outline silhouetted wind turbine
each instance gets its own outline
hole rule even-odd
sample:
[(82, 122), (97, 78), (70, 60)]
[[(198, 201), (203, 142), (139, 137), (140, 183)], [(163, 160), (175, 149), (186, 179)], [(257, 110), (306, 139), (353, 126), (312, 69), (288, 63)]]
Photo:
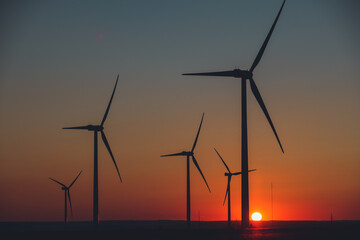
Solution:
[(194, 155), (194, 150), (196, 146), (201, 128), (204, 116), (204, 113), (203, 113), (200, 125), (191, 151), (185, 151), (178, 153), (173, 154), (163, 155), (160, 157), (177, 156), (186, 156), (187, 162), (187, 224), (189, 228), (191, 222), (190, 203), (190, 157), (191, 157), (194, 164), (198, 170), (202, 177), (210, 193), (211, 191), (207, 182), (202, 172), (196, 159)]
[[(228, 198), (228, 221), (229, 227), (231, 224), (231, 204), (230, 200), (231, 198), (230, 189), (230, 185), (232, 176), (234, 176), (242, 174), (242, 172), (240, 172), (232, 173), (227, 165), (221, 156), (215, 148), (214, 149), (221, 160), (226, 168), (228, 172), (224, 172), (226, 173), (224, 175), (228, 177), (228, 180), (226, 192), (224, 200), (223, 205), (225, 204), (226, 198)], [(257, 169), (252, 169), (254, 170), (249, 170), (248, 172), (254, 171)]]
[(94, 133), (94, 170), (93, 197), (93, 221), (94, 225), (98, 225), (99, 221), (98, 212), (98, 132), (100, 132), (103, 141), (112, 159), (116, 169), (121, 182), (122, 182), (122, 180), (115, 160), (108, 142), (104, 132), (104, 127), (103, 127), (108, 114), (116, 88), (118, 81), (119, 76), (118, 74), (117, 78), (111, 97), (103, 118), (100, 125), (92, 125), (73, 127), (66, 127), (62, 129), (73, 129), (93, 131)]
[(249, 80), (251, 89), (256, 99), (263, 111), (273, 131), (283, 153), (284, 153), (283, 149), (276, 131), (259, 91), (253, 79), (253, 71), (260, 61), (270, 38), (273, 31), (277, 22), (286, 0), (284, 0), (281, 7), (271, 28), (255, 59), (250, 69), (251, 70), (247, 70), (235, 69), (231, 71), (212, 72), (200, 73), (187, 73), (182, 75), (209, 76), (217, 76), (230, 77), (241, 78), (242, 81), (241, 86), (241, 99), (242, 103), (241, 107), (242, 115), (242, 144), (241, 148), (242, 152), (241, 158), (242, 174), (242, 224), (245, 228), (249, 226), (249, 200), (248, 177), (248, 154), (247, 131), (247, 120), (246, 87), (246, 80)]
[(65, 226), (67, 223), (67, 200), (69, 200), (70, 207), (71, 211), (71, 216), (73, 212), (72, 209), (72, 207), (70, 193), (70, 189), (75, 182), (78, 178), (82, 172), (81, 170), (80, 172), (70, 185), (68, 187), (62, 183), (52, 178), (48, 178), (51, 180), (61, 185), (63, 187), (60, 189), (64, 190), (65, 196), (65, 207), (64, 222)]

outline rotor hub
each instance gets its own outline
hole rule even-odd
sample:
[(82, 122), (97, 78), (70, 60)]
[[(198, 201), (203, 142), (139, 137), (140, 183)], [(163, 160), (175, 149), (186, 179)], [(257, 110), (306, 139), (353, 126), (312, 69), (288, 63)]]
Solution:
[(193, 152), (191, 152), (183, 151), (183, 153), (187, 156), (193, 156), (194, 155)]

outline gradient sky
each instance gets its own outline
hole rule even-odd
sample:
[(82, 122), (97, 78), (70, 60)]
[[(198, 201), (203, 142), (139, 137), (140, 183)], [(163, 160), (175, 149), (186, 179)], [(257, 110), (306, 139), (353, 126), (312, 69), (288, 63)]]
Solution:
[[(198, 161), (212, 190), (210, 194), (197, 171), (191, 165), (192, 219), (223, 220), (227, 218), (226, 206), (222, 205), (226, 187), (225, 168), (213, 150), (215, 146), (233, 171), (240, 171), (240, 80), (233, 78), (185, 77), (180, 74), (186, 72), (231, 70), (236, 67), (249, 69), (281, 5), (282, 0), (196, 1), (44, 1), (1, 1), (0, 7), (0, 154), (0, 221), (55, 221), (63, 219), (63, 192), (48, 176), (69, 184), (80, 170), (84, 171), (71, 191), (74, 213), (73, 220), (90, 220), (92, 216), (93, 135), (86, 131), (64, 131), (62, 127), (101, 123), (116, 77), (120, 73), (119, 83), (105, 127), (106, 133), (124, 181), (120, 183), (110, 158), (103, 144), (99, 142), (100, 220), (125, 219), (186, 219), (186, 161), (182, 158), (159, 158), (160, 155), (191, 149), (203, 111), (206, 115), (196, 151)], [(360, 53), (359, 2), (347, 0), (288, 0), (263, 57), (253, 75), (269, 111), (285, 150), (282, 154), (270, 127), (248, 88), (249, 167), (258, 169), (250, 175), (250, 212), (260, 211), (264, 219), (271, 220), (270, 183), (274, 186), (274, 220), (329, 220), (331, 210), (335, 219), (360, 219)], [(240, 219), (240, 176), (232, 179), (232, 199), (233, 219)]]

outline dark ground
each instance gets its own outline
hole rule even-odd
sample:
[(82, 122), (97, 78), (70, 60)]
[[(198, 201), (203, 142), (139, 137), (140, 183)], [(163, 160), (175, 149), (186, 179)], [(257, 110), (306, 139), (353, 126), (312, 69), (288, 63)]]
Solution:
[(227, 228), (227, 222), (193, 222), (191, 229), (186, 229), (186, 223), (182, 221), (102, 221), (97, 230), (93, 230), (90, 222), (70, 222), (65, 231), (63, 224), (58, 222), (48, 222), (0, 223), (0, 238), (3, 239), (129, 239), (133, 240), (140, 239), (158, 240), (165, 239), (205, 239), (209, 240), (216, 239), (252, 239), (256, 240), (265, 239), (278, 239), (282, 240), (307, 239), (360, 239), (360, 221), (335, 221), (332, 223), (328, 221), (288, 221), (260, 222), (254, 223), (250, 229), (241, 230), (239, 222), (234, 222), (232, 228)]

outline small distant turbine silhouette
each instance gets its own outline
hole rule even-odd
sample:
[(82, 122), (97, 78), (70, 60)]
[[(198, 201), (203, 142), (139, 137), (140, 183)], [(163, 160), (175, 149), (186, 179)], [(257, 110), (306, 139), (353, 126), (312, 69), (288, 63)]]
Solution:
[(101, 134), (102, 139), (110, 155), (114, 164), (120, 180), (122, 183), (122, 179), (121, 177), (114, 157), (104, 132), (104, 124), (108, 114), (118, 82), (119, 75), (118, 74), (117, 78), (111, 97), (103, 118), (100, 125), (92, 125), (73, 127), (66, 127), (62, 129), (69, 129), (84, 130), (93, 131), (94, 133), (94, 170), (93, 197), (93, 222), (95, 226), (97, 226), (99, 222), (98, 211), (99, 211), (98, 204), (98, 132), (102, 133)]
[(263, 100), (253, 78), (253, 71), (260, 61), (270, 38), (278, 20), (286, 0), (284, 0), (274, 22), (251, 67), (250, 70), (235, 69), (231, 71), (212, 72), (198, 73), (186, 73), (182, 75), (207, 76), (215, 76), (230, 77), (241, 78), (241, 113), (242, 122), (241, 120), (242, 128), (241, 155), (242, 185), (241, 203), (242, 207), (242, 227), (249, 227), (249, 194), (248, 171), (248, 152), (247, 129), (247, 109), (246, 84), (246, 80), (249, 80), (252, 92), (265, 115), (271, 127), (283, 153), (284, 151), (269, 114), (267, 110)]
[(65, 196), (65, 207), (64, 222), (65, 226), (67, 223), (67, 200), (69, 200), (70, 207), (71, 211), (71, 217), (73, 213), (72, 208), (70, 193), (70, 189), (75, 182), (78, 178), (82, 172), (81, 170), (80, 172), (70, 185), (68, 187), (62, 183), (52, 178), (48, 178), (51, 180), (57, 183), (62, 186), (61, 190), (64, 190)]
[(194, 164), (198, 170), (202, 177), (210, 193), (211, 191), (207, 182), (204, 176), (196, 159), (194, 155), (194, 150), (196, 146), (201, 128), (204, 116), (204, 113), (203, 113), (200, 125), (191, 151), (185, 151), (178, 153), (173, 154), (163, 155), (160, 157), (177, 156), (186, 156), (187, 162), (187, 224), (189, 228), (190, 226), (191, 221), (190, 204), (190, 157), (191, 157)]
[[(221, 156), (215, 148), (214, 149), (221, 160), (226, 168), (228, 172), (224, 172), (226, 173), (224, 175), (228, 177), (228, 180), (226, 192), (224, 200), (223, 205), (225, 204), (226, 198), (228, 198), (228, 224), (230, 227), (231, 223), (231, 204), (230, 200), (231, 198), (230, 189), (230, 185), (232, 176), (238, 175), (242, 174), (242, 172), (238, 172), (232, 173), (227, 165)], [(248, 172), (254, 171), (257, 169), (251, 169), (253, 170), (249, 170)]]

